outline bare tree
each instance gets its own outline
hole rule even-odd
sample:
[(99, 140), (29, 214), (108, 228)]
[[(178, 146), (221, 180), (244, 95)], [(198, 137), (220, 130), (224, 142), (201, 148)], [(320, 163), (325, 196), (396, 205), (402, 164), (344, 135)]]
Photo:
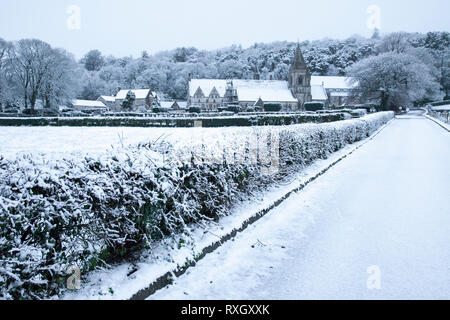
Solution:
[(420, 59), (412, 55), (408, 54), (388, 52), (372, 57), (367, 58), (353, 65), (348, 71), (349, 75), (353, 77), (355, 81), (358, 81), (362, 98), (377, 98), (381, 101), (381, 105), (384, 109), (389, 108), (393, 109), (403, 105), (408, 105), (414, 102), (428, 97), (432, 99), (436, 97), (439, 93), (439, 84), (433, 76), (428, 66), (423, 63)]
[(72, 55), (61, 49), (53, 49), (50, 56), (48, 58), (51, 62), (48, 71), (44, 76), (41, 91), (42, 100), (45, 108), (50, 108), (55, 107), (59, 104), (67, 102), (77, 95), (80, 88), (80, 81), (81, 73), (77, 63)]
[(440, 79), (441, 87), (443, 91), (445, 94), (445, 99), (450, 99), (450, 49), (448, 48), (443, 52), (441, 60), (441, 75)]
[(7, 88), (6, 62), (8, 55), (8, 51), (11, 47), (10, 43), (1, 38), (0, 39), (0, 107), (2, 107), (5, 96), (5, 92)]
[(105, 64), (105, 60), (99, 50), (90, 50), (80, 61), (88, 71), (99, 71)]
[(49, 44), (36, 39), (24, 39), (14, 44), (13, 48), (10, 52), (9, 65), (14, 81), (20, 88), (23, 95), (24, 106), (27, 110), (29, 105), (32, 110), (34, 110), (38, 96), (44, 82), (45, 77), (47, 76), (50, 70), (52, 62), (51, 56), (53, 52)]

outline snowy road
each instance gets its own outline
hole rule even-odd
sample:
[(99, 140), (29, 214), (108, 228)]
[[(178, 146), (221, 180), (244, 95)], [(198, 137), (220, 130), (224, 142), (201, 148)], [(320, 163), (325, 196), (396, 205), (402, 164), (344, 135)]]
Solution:
[[(422, 117), (410, 116), (396, 119), (371, 141), (337, 165), (298, 194), (294, 195), (231, 242), (209, 255), (171, 286), (156, 293), (150, 299), (423, 299), (450, 299), (450, 134), (433, 122)], [(379, 280), (380, 289), (368, 289), (367, 282), (369, 278)], [(380, 271), (380, 275), (367, 273), (369, 268)]]

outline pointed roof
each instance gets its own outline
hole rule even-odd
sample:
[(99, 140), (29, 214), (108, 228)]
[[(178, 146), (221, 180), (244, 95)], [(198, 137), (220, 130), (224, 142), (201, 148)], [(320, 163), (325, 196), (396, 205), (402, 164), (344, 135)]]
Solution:
[(257, 106), (264, 107), (264, 103), (261, 97), (257, 98), (259, 99), (254, 103), (254, 106)]
[(220, 95), (217, 89), (215, 88), (217, 87), (213, 87), (213, 88), (210, 93), (209, 96), (212, 96), (214, 94), (215, 95), (219, 95), (220, 97)]
[(312, 100), (315, 101), (324, 101), (328, 100), (328, 97), (325, 88), (321, 85), (311, 85), (311, 90)]
[(111, 96), (100, 96), (98, 99), (99, 102), (101, 98), (102, 99), (106, 101), (107, 102), (115, 102), (116, 98), (117, 97)]
[(300, 44), (297, 44), (297, 46), (294, 57), (291, 63), (291, 70), (308, 70), (300, 47)]
[(199, 85), (193, 96), (196, 97), (205, 97), (205, 94), (204, 94), (202, 89)]

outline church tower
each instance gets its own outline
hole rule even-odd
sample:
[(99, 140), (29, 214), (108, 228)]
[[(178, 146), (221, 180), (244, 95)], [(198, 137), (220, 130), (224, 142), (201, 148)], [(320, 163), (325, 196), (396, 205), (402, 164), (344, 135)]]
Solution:
[(298, 99), (300, 108), (302, 108), (304, 103), (312, 101), (311, 90), (311, 75), (307, 67), (299, 45), (298, 43), (296, 50), (295, 55), (291, 63), (290, 71), (289, 76), (289, 86), (294, 96)]

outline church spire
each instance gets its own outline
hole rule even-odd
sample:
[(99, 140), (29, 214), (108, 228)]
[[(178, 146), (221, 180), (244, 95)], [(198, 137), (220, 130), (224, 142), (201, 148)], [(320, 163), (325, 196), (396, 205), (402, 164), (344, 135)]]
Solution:
[(298, 42), (294, 57), (291, 64), (291, 70), (303, 70), (307, 71), (308, 70), (300, 47), (300, 45)]
[(291, 90), (293, 95), (298, 99), (300, 106), (303, 106), (304, 103), (312, 100), (311, 91), (311, 74), (308, 69), (301, 51), (300, 45), (298, 42), (294, 57), (291, 63), (290, 71), (289, 76), (289, 87)]

